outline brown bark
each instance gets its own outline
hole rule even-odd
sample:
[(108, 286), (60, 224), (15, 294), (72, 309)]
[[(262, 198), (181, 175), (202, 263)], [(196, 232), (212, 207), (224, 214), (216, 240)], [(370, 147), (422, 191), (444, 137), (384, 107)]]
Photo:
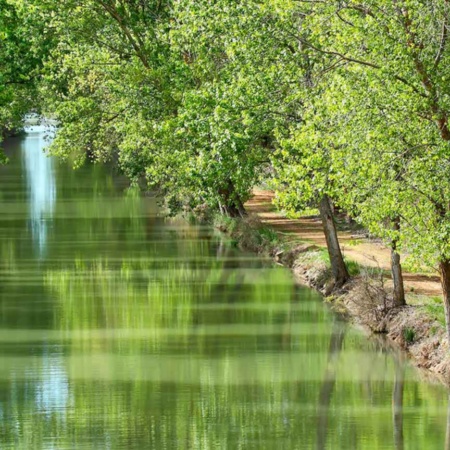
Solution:
[(450, 343), (450, 260), (444, 260), (439, 263), (439, 268), (441, 280), (442, 289), (446, 323), (447, 336)]
[(219, 193), (222, 199), (222, 202), (220, 202), (220, 207), (221, 213), (227, 216), (236, 218), (237, 217), (245, 217), (247, 214), (245, 207), (242, 201), (239, 196), (235, 191), (233, 184), (230, 179), (227, 183), (226, 187), (219, 189)]
[[(400, 255), (397, 250), (398, 240), (396, 236), (391, 243), (391, 269), (394, 287), (393, 300), (394, 306), (398, 307), (406, 305), (404, 287), (403, 277), (401, 264), (400, 259)], [(395, 231), (400, 231), (400, 219), (397, 217), (393, 222), (393, 227)]]
[(341, 287), (350, 277), (342, 255), (338, 238), (336, 228), (329, 197), (325, 194), (321, 200), (319, 205), (319, 209), (325, 236), (327, 244), (327, 248), (330, 260), (334, 281), (336, 287)]
[[(401, 10), (404, 21), (404, 27), (407, 38), (407, 43), (413, 53), (413, 60), (416, 71), (421, 81), (423, 87), (427, 93), (431, 112), (435, 118), (435, 122), (439, 130), (441, 137), (444, 141), (450, 141), (450, 130), (448, 124), (448, 117), (445, 111), (442, 110), (439, 101), (438, 91), (435, 84), (430, 76), (430, 72), (423, 61), (420, 57), (420, 51), (423, 47), (422, 43), (418, 39), (416, 34), (413, 30), (412, 23), (408, 10), (404, 6)], [(440, 48), (437, 59), (433, 67), (434, 70), (442, 55), (443, 48)], [(441, 41), (441, 46), (444, 45), (447, 38), (446, 31), (443, 37), (444, 41)], [(446, 24), (444, 24), (444, 31), (446, 27)]]

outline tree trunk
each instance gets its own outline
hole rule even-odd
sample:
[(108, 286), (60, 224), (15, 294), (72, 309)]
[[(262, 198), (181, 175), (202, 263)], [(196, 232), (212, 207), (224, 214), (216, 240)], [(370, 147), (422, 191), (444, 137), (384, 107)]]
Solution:
[(235, 196), (237, 197), (234, 202), (235, 207), (237, 210), (240, 216), (243, 217), (247, 216), (247, 212), (244, 205), (242, 201), (239, 197)]
[(337, 234), (329, 197), (325, 194), (319, 203), (319, 209), (325, 235), (330, 262), (336, 288), (337, 287), (341, 287), (350, 278), (341, 251)]
[[(400, 259), (400, 255), (397, 251), (398, 237), (395, 237), (391, 243), (391, 269), (394, 287), (393, 302), (395, 307), (400, 307), (406, 305), (402, 269)], [(400, 220), (398, 217), (393, 220), (393, 227), (395, 231), (400, 231)]]
[(442, 289), (446, 323), (447, 333), (447, 337), (450, 344), (450, 260), (444, 260), (439, 263), (439, 268), (441, 280)]
[(223, 201), (218, 203), (222, 214), (235, 218), (238, 217), (245, 217), (247, 214), (245, 207), (242, 201), (238, 195), (235, 191), (232, 181), (228, 180), (226, 187), (220, 189), (219, 193)]
[(244, 218), (247, 214), (245, 208), (241, 202), (239, 202), (237, 206), (235, 203), (233, 203), (226, 205), (222, 205), (221, 212), (225, 215), (229, 217), (235, 218), (239, 217)]

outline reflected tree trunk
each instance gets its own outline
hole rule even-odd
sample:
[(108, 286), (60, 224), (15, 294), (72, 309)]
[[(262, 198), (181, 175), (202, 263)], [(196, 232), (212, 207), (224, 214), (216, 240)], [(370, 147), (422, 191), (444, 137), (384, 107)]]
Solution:
[(286, 315), (285, 324), (282, 330), (282, 348), (286, 350), (290, 349), (292, 342), (292, 329), (293, 319), (295, 318), (295, 314), (292, 310), (292, 306), (295, 305), (299, 297), (298, 294), (299, 290), (299, 286), (294, 282), (292, 288), (292, 293), (289, 305), (289, 308)]
[(335, 321), (333, 325), (332, 335), (331, 333), (326, 371), (319, 394), (319, 408), (317, 428), (317, 450), (324, 450), (326, 446), (328, 423), (329, 409), (336, 380), (336, 364), (342, 349), (345, 333), (345, 327), (339, 321)]
[(446, 431), (445, 446), (445, 450), (450, 450), (450, 392), (448, 395), (447, 418)]
[(394, 432), (394, 444), (396, 450), (404, 450), (403, 421), (403, 404), (404, 382), (404, 375), (405, 369), (402, 363), (396, 359), (394, 360), (395, 368), (395, 378), (392, 399), (393, 430)]

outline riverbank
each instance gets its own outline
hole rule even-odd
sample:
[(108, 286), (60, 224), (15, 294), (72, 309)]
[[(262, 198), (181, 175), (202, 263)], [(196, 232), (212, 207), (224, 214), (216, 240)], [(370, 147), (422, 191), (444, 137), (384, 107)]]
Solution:
[(349, 230), (340, 230), (339, 234), (352, 278), (342, 289), (334, 290), (320, 219), (314, 216), (288, 219), (273, 209), (270, 192), (257, 190), (246, 206), (251, 215), (245, 219), (215, 218), (214, 225), (233, 239), (236, 245), (251, 251), (270, 255), (278, 263), (291, 269), (297, 281), (321, 292), (333, 308), (346, 315), (349, 319), (362, 325), (372, 333), (382, 334), (397, 347), (406, 352), (414, 365), (432, 374), (445, 384), (450, 386), (450, 352), (445, 330), (439, 278), (433, 273), (405, 272), (405, 282), (408, 306), (395, 309), (392, 304), (392, 291), (389, 270), (389, 251), (379, 242), (365, 238), (362, 234), (356, 236)]

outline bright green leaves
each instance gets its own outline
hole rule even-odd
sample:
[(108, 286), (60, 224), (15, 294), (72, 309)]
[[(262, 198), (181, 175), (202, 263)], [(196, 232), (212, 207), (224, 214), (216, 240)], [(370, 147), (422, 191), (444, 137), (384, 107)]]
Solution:
[(31, 92), (33, 85), (32, 80), (35, 70), (40, 63), (39, 56), (37, 57), (30, 51), (29, 34), (23, 19), (13, 4), (5, 0), (0, 0), (0, 139), (4, 132), (7, 133), (20, 127), (23, 114), (27, 112), (28, 102), (31, 102)]
[[(4, 2), (16, 16), (3, 12), (3, 24), (18, 21), (19, 26), (1, 25), (0, 36), (8, 45), (3, 62), (17, 51), (21, 58), (12, 58), (16, 82), (28, 81), (29, 73), (39, 73), (39, 90), (46, 112), (60, 122), (60, 128), (51, 150), (79, 165), (87, 158), (117, 161), (122, 171), (135, 182), (145, 178), (150, 186), (158, 188), (174, 207), (184, 205), (217, 207), (247, 200), (255, 183), (270, 178), (280, 206), (293, 214), (316, 203), (325, 193), (369, 229), (389, 242), (394, 236), (390, 221), (401, 215), (402, 225), (399, 245), (431, 263), (450, 256), (448, 221), (449, 190), (448, 143), (444, 138), (450, 107), (450, 79), (446, 73), (450, 60), (446, 33), (450, 11), (446, 2), (392, 1), (387, 0), (307, 2), (284, 0), (245, 1), (241, 2), (176, 0), (172, 2), (23, 0)], [(9, 107), (0, 109), (0, 122), (15, 111), (24, 111), (19, 88), (12, 90), (0, 86), (0, 100)], [(3, 80), (11, 72), (3, 68)], [(32, 42), (30, 53), (24, 42)]]

